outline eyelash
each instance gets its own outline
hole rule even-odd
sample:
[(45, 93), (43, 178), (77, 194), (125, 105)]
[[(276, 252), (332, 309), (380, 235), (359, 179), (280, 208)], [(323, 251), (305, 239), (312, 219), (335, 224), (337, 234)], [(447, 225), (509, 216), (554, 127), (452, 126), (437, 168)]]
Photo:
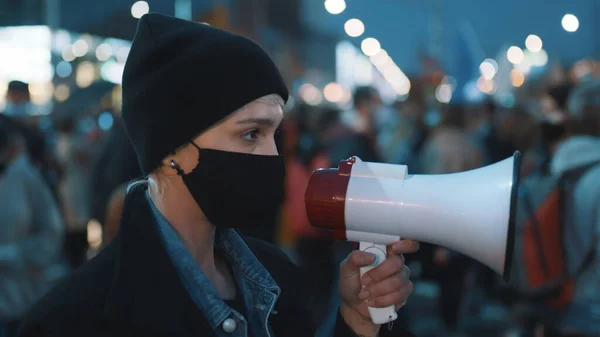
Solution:
[[(258, 129), (253, 129), (241, 134), (241, 136), (245, 141), (252, 142), (256, 141), (260, 133), (260, 130)], [(276, 136), (280, 134), (281, 130), (278, 128), (277, 130), (276, 128), (274, 135)], [(248, 136), (252, 137), (251, 139), (247, 139), (246, 136)]]
[[(241, 135), (243, 139), (249, 142), (253, 142), (256, 141), (260, 132), (258, 129), (254, 129), (246, 132)], [(247, 139), (246, 136), (250, 136), (251, 138), (252, 139)]]

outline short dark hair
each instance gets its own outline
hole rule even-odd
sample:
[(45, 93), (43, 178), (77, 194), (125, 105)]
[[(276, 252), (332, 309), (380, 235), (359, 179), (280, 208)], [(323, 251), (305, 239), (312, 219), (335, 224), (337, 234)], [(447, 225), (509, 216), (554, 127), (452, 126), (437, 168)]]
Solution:
[(319, 116), (317, 124), (319, 129), (318, 132), (323, 132), (331, 126), (336, 124), (340, 119), (341, 113), (340, 109), (333, 106), (327, 106), (323, 108), (319, 111)]
[(548, 95), (553, 98), (559, 108), (566, 111), (567, 103), (573, 88), (573, 85), (569, 83), (564, 83), (557, 85), (553, 86), (548, 89)]
[(9, 82), (7, 90), (9, 92), (17, 93), (27, 95), (25, 96), (29, 97), (29, 86), (26, 82), (18, 81), (14, 80), (14, 81)]
[(600, 135), (600, 81), (594, 80), (579, 85), (575, 88), (569, 98), (568, 103), (570, 131), (575, 134), (598, 136)]
[(354, 106), (357, 106), (368, 102), (372, 100), (376, 97), (377, 93), (376, 89), (374, 87), (368, 86), (361, 86), (356, 88), (353, 94), (353, 100)]
[(440, 126), (443, 126), (459, 128), (461, 129), (465, 127), (465, 122), (466, 116), (465, 106), (462, 104), (453, 103), (455, 104), (450, 104), (443, 108), (441, 116)]

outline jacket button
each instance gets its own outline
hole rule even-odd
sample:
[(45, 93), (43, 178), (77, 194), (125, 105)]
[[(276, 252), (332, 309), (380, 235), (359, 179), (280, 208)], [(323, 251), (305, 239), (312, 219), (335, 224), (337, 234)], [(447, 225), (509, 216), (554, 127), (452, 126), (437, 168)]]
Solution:
[(223, 330), (227, 333), (231, 333), (236, 330), (237, 325), (235, 320), (231, 318), (227, 318), (223, 323), (222, 326)]

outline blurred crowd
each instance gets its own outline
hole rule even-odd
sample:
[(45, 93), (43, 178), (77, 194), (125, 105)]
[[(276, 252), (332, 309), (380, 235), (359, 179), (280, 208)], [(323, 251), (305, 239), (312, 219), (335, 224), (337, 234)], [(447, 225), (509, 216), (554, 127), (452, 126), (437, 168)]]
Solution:
[[(248, 234), (278, 244), (314, 276), (314, 286), (321, 293), (319, 308), (313, 318), (322, 324), (322, 335), (333, 323), (328, 315), (335, 297), (337, 266), (353, 247), (351, 243), (336, 242), (329, 235), (310, 226), (304, 210), (304, 189), (312, 171), (324, 167), (336, 167), (340, 160), (358, 155), (363, 161), (407, 165), (410, 174), (445, 174), (475, 169), (510, 157), (517, 150), (523, 154), (522, 179), (550, 177), (567, 164), (600, 161), (600, 87), (599, 80), (600, 64), (596, 62), (595, 68), (584, 77), (573, 77), (571, 69), (565, 69), (559, 79), (548, 77), (518, 89), (512, 104), (501, 104), (490, 97), (481, 101), (440, 103), (433, 98), (431, 82), (413, 78), (410, 93), (406, 99), (385, 105), (374, 87), (359, 87), (354, 90), (351, 109), (343, 110), (333, 105), (308, 105), (300, 100), (287, 111), (279, 136), (279, 148), (287, 161), (286, 199), (279, 218)], [(128, 183), (141, 175), (136, 156), (116, 112), (111, 130), (101, 130), (96, 117), (74, 111), (61, 111), (42, 117), (32, 115), (28, 83), (14, 81), (8, 86), (5, 111), (0, 116), (0, 324), (11, 337), (15, 325), (31, 305), (54, 284), (90, 259), (109, 242), (118, 230), (120, 212)], [(416, 290), (400, 316), (417, 336), (506, 336), (509, 332), (533, 336), (544, 318), (534, 317), (516, 282), (506, 285), (490, 270), (471, 259), (444, 248), (423, 244), (416, 255), (406, 256)], [(567, 149), (560, 147), (576, 136), (580, 141)], [(600, 298), (586, 290), (587, 303)], [(584, 285), (599, 290), (599, 276), (596, 282)], [(595, 320), (600, 323), (600, 302), (594, 302), (598, 307)], [(583, 215), (575, 214), (576, 219), (592, 222)]]

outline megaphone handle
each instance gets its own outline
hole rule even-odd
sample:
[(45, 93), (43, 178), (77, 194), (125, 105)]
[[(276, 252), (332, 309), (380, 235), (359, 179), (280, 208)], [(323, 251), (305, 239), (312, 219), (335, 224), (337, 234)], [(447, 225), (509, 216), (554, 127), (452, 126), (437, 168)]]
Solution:
[[(359, 250), (367, 252), (374, 254), (376, 257), (376, 262), (372, 265), (360, 268), (360, 274), (362, 280), (363, 275), (380, 264), (384, 262), (387, 256), (386, 249), (385, 245), (376, 244), (367, 242), (360, 242)], [(368, 310), (371, 317), (373, 323), (378, 324), (383, 324), (391, 322), (397, 319), (397, 314), (394, 305), (392, 305), (387, 307), (381, 308), (368, 307)]]

